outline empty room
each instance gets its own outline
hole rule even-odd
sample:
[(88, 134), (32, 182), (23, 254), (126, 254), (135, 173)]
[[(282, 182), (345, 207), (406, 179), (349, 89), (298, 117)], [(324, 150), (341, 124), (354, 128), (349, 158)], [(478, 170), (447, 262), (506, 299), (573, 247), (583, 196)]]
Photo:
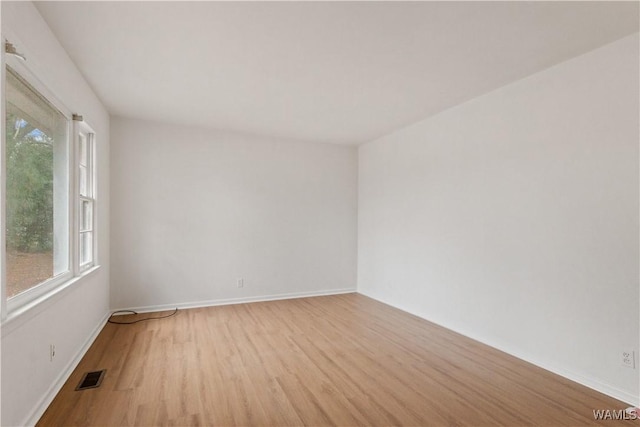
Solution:
[(8, 1), (0, 2), (3, 49), (1, 82), (3, 125), (0, 164), (1, 369), (0, 424), (4, 426), (512, 426), (640, 425), (640, 32), (639, 1), (426, 2)]

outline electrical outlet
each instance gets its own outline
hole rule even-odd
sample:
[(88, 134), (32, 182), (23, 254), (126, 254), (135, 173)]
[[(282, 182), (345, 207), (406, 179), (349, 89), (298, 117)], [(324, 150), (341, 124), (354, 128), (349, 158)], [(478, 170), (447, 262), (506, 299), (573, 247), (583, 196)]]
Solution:
[(621, 359), (623, 366), (635, 369), (635, 352), (633, 351), (623, 351), (622, 354), (622, 359)]
[(54, 344), (50, 344), (50, 361), (53, 361), (54, 357), (55, 359), (56, 351), (55, 346)]
[(237, 287), (239, 288), (243, 288), (244, 284), (244, 279), (242, 278), (238, 278), (237, 281)]

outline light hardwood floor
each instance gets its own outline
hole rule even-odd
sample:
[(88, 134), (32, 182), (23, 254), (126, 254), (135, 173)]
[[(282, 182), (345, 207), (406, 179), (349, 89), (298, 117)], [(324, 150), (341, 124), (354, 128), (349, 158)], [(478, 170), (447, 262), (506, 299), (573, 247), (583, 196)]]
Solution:
[[(107, 324), (39, 422), (39, 426), (157, 425), (276, 426), (301, 425), (405, 425), (418, 426), (473, 425), (491, 426), (504, 425), (572, 426), (594, 424), (593, 409), (624, 409), (627, 405), (479, 343), (411, 315), (358, 294), (341, 295), (183, 310), (171, 318), (128, 325)], [(100, 388), (73, 391), (86, 370), (108, 369)], [(600, 421), (600, 425), (640, 425), (640, 421)], [(116, 318), (125, 321), (150, 315), (143, 314)]]

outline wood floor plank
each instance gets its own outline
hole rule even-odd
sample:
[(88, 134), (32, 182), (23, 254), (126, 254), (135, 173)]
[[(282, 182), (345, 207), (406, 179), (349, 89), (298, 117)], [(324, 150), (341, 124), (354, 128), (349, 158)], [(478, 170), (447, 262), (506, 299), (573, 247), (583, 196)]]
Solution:
[[(42, 426), (295, 426), (303, 425), (386, 426), (516, 426), (639, 425), (633, 421), (595, 421), (593, 409), (624, 409), (627, 405), (492, 348), (394, 308), (358, 294), (340, 295), (182, 310), (174, 316), (127, 325), (107, 324), (37, 425)], [(108, 369), (101, 387), (82, 391), (74, 390), (85, 371)], [(119, 322), (171, 314), (167, 312), (119, 316)]]

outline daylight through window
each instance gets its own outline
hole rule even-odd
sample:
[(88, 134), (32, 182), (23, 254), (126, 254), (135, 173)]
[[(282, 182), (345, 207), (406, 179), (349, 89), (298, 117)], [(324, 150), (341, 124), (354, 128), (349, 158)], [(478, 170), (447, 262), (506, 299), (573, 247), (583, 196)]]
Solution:
[(11, 298), (69, 271), (69, 216), (68, 119), (24, 80), (7, 67), (6, 78), (6, 113), (5, 122), (6, 152), (6, 296)]
[(78, 133), (78, 169), (79, 199), (80, 203), (79, 208), (79, 260), (80, 268), (84, 269), (92, 265), (94, 257), (93, 250), (94, 245), (93, 241), (94, 233), (94, 206), (93, 157), (94, 135), (86, 130), (82, 124), (79, 125), (81, 129)]

